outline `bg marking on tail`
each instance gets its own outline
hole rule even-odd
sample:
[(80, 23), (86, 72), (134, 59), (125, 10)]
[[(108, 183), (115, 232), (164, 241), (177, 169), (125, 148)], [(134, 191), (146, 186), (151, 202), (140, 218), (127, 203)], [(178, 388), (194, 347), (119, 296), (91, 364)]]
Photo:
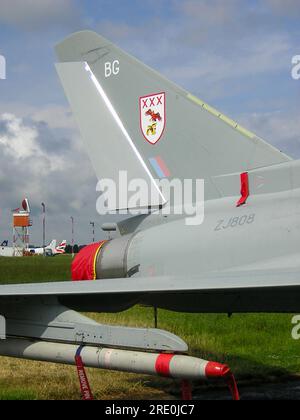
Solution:
[(117, 76), (120, 72), (120, 62), (117, 60), (116, 60), (112, 62), (106, 62), (105, 65), (105, 77), (108, 78), (112, 76), (112, 75)]

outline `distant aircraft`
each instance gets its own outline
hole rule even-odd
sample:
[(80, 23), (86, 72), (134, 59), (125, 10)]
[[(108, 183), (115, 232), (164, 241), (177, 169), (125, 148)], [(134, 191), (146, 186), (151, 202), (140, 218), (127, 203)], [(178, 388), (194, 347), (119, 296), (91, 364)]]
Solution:
[[(45, 249), (45, 253), (54, 256), (64, 254), (66, 249), (67, 241), (65, 240), (58, 246), (57, 247), (57, 242), (58, 241), (54, 240), (48, 245), (47, 245)], [(31, 253), (37, 255), (44, 255), (44, 248), (30, 248), (29, 251)]]
[(44, 252), (50, 252), (53, 256), (56, 250), (57, 242), (56, 240), (52, 240), (52, 242), (48, 245), (45, 247), (45, 251), (43, 247), (37, 248), (31, 247), (33, 248), (29, 248), (29, 252), (35, 255), (44, 255)]
[[(187, 226), (185, 215), (162, 215), (160, 209), (166, 205), (174, 205), (162, 190), (157, 197), (150, 197), (146, 207), (150, 212), (118, 223), (119, 236), (115, 239), (86, 247), (73, 263), (73, 279), (99, 281), (0, 286), (0, 312), (7, 321), (7, 340), (0, 344), (0, 355), (74, 364), (74, 354), (88, 344), (92, 349), (83, 349), (84, 359), (94, 366), (90, 358), (95, 346), (164, 352), (155, 365), (157, 374), (172, 374), (172, 353), (186, 353), (188, 347), (177, 337), (164, 331), (113, 327), (96, 324), (77, 312), (120, 312), (139, 304), (180, 312), (201, 313), (300, 313), (300, 161), (295, 161), (231, 119), (173, 83), (93, 32), (86, 31), (72, 35), (57, 46), (58, 59), (57, 70), (80, 128), (84, 143), (99, 179), (108, 178), (118, 183), (120, 170), (127, 170), (129, 180), (142, 179), (150, 186), (157, 186), (156, 179), (205, 179), (205, 221), (200, 226)], [(108, 352), (103, 358), (97, 353), (95, 365), (100, 362), (107, 368), (139, 372), (153, 372), (142, 363), (149, 355), (131, 363), (129, 354)]]
[(14, 249), (8, 246), (8, 240), (4, 240), (0, 246), (0, 257), (12, 257), (14, 254)]
[[(67, 242), (65, 239), (58, 247), (57, 245), (57, 241), (53, 240), (50, 244), (46, 246), (45, 251), (45, 252), (47, 256), (55, 256), (59, 255), (64, 254), (66, 249)], [(14, 248), (12, 247), (8, 247), (8, 241), (4, 241), (0, 247), (0, 256), (7, 257), (13, 257), (14, 255)], [(44, 255), (44, 249), (43, 247), (37, 248), (31, 247), (30, 249), (29, 247), (29, 252), (33, 255)]]

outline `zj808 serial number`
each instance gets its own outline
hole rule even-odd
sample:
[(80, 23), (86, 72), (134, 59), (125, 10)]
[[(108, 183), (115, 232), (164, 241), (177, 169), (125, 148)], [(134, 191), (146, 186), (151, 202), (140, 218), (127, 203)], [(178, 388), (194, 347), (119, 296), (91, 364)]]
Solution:
[(226, 229), (241, 227), (245, 225), (250, 225), (254, 223), (256, 215), (254, 214), (250, 214), (252, 215), (245, 215), (241, 217), (232, 217), (229, 221), (223, 220), (218, 221), (218, 223), (215, 229), (214, 229), (217, 233), (217, 231), (228, 230)]

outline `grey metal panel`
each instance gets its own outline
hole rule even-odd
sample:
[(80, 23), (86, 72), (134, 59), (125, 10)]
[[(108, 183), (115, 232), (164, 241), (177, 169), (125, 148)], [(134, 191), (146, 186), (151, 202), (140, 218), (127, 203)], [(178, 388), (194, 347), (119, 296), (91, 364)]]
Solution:
[(105, 232), (116, 232), (118, 228), (118, 225), (115, 223), (104, 223), (101, 227), (101, 229)]
[(76, 328), (75, 331), (78, 343), (86, 343), (105, 346), (106, 347), (110, 346), (114, 348), (123, 348), (142, 349), (146, 351), (168, 351), (184, 353), (188, 351), (188, 346), (182, 339), (166, 331), (158, 329), (134, 328), (113, 326), (107, 325), (97, 324), (97, 326), (88, 326), (85, 324), (76, 324)]
[(217, 188), (220, 192), (223, 197), (237, 196), (240, 195), (241, 185), (240, 177), (240, 173), (236, 173), (234, 174), (230, 174), (213, 177), (213, 180)]
[[(248, 171), (249, 175), (250, 196), (257, 195), (272, 194), (298, 189), (300, 186), (300, 161), (294, 161), (265, 167), (250, 171)], [(235, 195), (233, 196), (239, 195), (240, 187), (240, 173), (235, 173), (233, 174), (222, 175), (213, 178), (214, 182), (218, 189), (224, 197)]]
[(291, 163), (292, 177), (292, 187), (294, 190), (300, 188), (300, 161), (295, 161)]
[(96, 266), (97, 279), (106, 278), (121, 278), (127, 276), (127, 257), (126, 252), (130, 242), (133, 236), (124, 236), (111, 241), (107, 242), (98, 254)]
[[(88, 318), (61, 305), (51, 297), (42, 297), (16, 299), (11, 298), (0, 304), (2, 313), (5, 314), (5, 318), (0, 318), (0, 339), (6, 336), (11, 337), (19, 337), (44, 340), (48, 341), (87, 345), (99, 345), (107, 347), (110, 346), (120, 348), (142, 349), (148, 351), (163, 351), (186, 352), (188, 349), (186, 344), (178, 337), (168, 332), (159, 329), (139, 328), (129, 328), (100, 324)], [(5, 333), (5, 319), (7, 327)]]
[[(265, 168), (255, 170), (250, 172), (249, 181), (250, 179), (250, 184), (251, 194), (267, 194), (280, 192), (287, 191), (292, 189), (292, 169), (294, 165), (294, 162), (290, 162), (284, 164), (276, 165)], [(299, 166), (300, 162), (296, 162), (297, 166)]]

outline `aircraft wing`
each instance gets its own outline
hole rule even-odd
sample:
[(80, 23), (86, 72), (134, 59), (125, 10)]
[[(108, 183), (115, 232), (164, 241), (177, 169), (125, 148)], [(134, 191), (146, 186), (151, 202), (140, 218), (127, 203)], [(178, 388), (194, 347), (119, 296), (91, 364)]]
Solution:
[(0, 304), (8, 299), (31, 298), (51, 298), (56, 297), (60, 303), (74, 310), (86, 312), (119, 312), (137, 304), (155, 306), (160, 308), (182, 312), (217, 313), (279, 312), (286, 313), (296, 313), (300, 311), (300, 269), (282, 270), (270, 270), (212, 273), (195, 277), (151, 277), (101, 280), (88, 282), (65, 282), (38, 284), (0, 286)]

